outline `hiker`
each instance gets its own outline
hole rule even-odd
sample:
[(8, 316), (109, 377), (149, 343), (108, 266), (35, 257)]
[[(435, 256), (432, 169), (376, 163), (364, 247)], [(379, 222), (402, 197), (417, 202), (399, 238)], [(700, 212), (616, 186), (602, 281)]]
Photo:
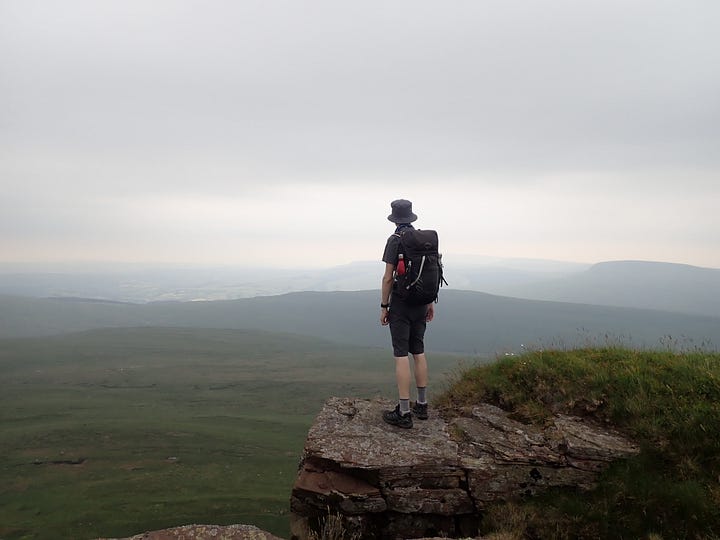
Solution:
[[(428, 419), (427, 389), (428, 377), (427, 361), (424, 351), (424, 336), (427, 322), (432, 321), (434, 316), (434, 301), (437, 296), (437, 288), (442, 280), (442, 269), (437, 251), (437, 234), (433, 231), (416, 231), (412, 224), (417, 218), (412, 209), (412, 202), (401, 199), (391, 202), (392, 213), (387, 218), (396, 225), (395, 233), (388, 238), (382, 259), (386, 263), (381, 288), (381, 306), (380, 323), (384, 326), (389, 325), (391, 334), (399, 401), (394, 410), (383, 412), (383, 421), (402, 428), (413, 428), (413, 414), (419, 419)], [(427, 234), (434, 234), (434, 256), (428, 255), (427, 259), (423, 256), (420, 263), (410, 257), (411, 248), (412, 238), (424, 233), (423, 240), (430, 238)], [(417, 283), (403, 281), (403, 277), (412, 275), (419, 267), (421, 275), (425, 267), (424, 283), (430, 290), (413, 298), (413, 288)], [(413, 356), (417, 399), (411, 410), (410, 403), (411, 374), (409, 354)], [(421, 286), (424, 280), (413, 279)], [(426, 247), (432, 242), (423, 242)]]

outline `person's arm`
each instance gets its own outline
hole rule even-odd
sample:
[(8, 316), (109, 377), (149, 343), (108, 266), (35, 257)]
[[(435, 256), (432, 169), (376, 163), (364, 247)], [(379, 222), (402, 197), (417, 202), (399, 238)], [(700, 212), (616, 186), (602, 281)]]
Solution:
[(433, 320), (434, 316), (434, 303), (430, 303), (429, 305), (428, 303), (428, 307), (426, 315), (426, 321), (429, 322)]
[[(386, 263), (385, 271), (381, 283), (381, 305), (389, 304), (393, 281), (393, 275), (395, 268), (394, 264)], [(383, 326), (389, 324), (389, 319), (388, 308), (381, 308), (380, 321)]]

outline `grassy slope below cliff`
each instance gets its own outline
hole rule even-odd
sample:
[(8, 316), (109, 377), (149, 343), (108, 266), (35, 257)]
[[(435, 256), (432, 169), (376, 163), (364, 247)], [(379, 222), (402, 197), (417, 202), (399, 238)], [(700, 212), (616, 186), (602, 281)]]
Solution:
[(586, 494), (555, 492), (541, 498), (492, 508), (486, 521), (487, 531), (502, 530), (518, 538), (646, 538), (653, 534), (665, 538), (717, 538), (720, 532), (720, 354), (699, 352), (684, 354), (607, 348), (564, 351), (535, 351), (471, 369), (462, 375), (439, 401), (441, 406), (450, 410), (484, 401), (498, 405), (526, 421), (541, 422), (550, 415), (561, 412), (579, 415), (614, 426), (640, 443), (643, 449), (638, 457), (614, 465), (604, 473), (596, 490)]
[[(288, 498), (309, 426), (326, 398), (333, 395), (375, 396), (395, 394), (392, 358), (389, 350), (351, 347), (301, 336), (253, 331), (173, 328), (102, 329), (46, 338), (0, 340), (0, 538), (46, 540), (118, 537), (190, 523), (250, 523), (283, 537), (289, 536)], [(431, 367), (434, 383), (457, 364), (458, 358), (434, 356)]]

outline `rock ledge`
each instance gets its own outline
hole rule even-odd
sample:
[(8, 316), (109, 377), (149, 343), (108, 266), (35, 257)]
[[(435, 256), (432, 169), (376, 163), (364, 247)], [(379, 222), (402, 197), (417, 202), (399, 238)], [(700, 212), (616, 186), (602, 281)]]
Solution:
[(117, 539), (101, 538), (96, 540), (211, 540), (282, 540), (282, 539), (251, 525), (231, 525), (227, 526), (209, 525), (199, 525), (195, 524), (148, 532), (121, 539)]
[(637, 454), (639, 448), (616, 432), (593, 425), (575, 417), (557, 416), (549, 427), (542, 429), (512, 420), (503, 410), (488, 404), (477, 405), (465, 416), (447, 421), (431, 410), (429, 420), (415, 420), (413, 429), (407, 430), (384, 424), (381, 413), (395, 404), (381, 399), (367, 400), (335, 397), (328, 400), (309, 431), (298, 475), (291, 496), (291, 523), (293, 539), (305, 540), (329, 513), (341, 517), (345, 529), (363, 538), (458, 537), (476, 536), (481, 513), (488, 504), (536, 494), (550, 487), (563, 487), (585, 490), (594, 487), (596, 476), (613, 461)]

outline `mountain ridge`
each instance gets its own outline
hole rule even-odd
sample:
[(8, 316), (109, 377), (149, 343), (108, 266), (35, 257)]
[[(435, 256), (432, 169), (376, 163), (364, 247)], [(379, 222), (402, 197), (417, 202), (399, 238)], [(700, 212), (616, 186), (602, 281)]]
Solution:
[[(345, 292), (306, 292), (224, 301), (135, 304), (106, 303), (0, 296), (0, 337), (27, 337), (60, 334), (96, 328), (141, 327), (146, 326), (269, 330), (317, 337), (339, 343), (377, 347), (389, 347), (388, 331), (379, 324), (378, 290)], [(720, 317), (679, 314), (661, 311), (510, 298), (472, 291), (444, 290), (436, 310), (436, 317), (428, 329), (428, 350), (485, 355), (518, 351), (525, 347), (565, 346), (604, 342), (643, 347), (672, 346), (715, 348), (720, 341)]]
[(720, 270), (683, 264), (651, 261), (621, 260), (598, 263), (583, 271), (560, 278), (515, 286), (502, 289), (503, 294), (530, 299), (625, 307), (634, 307), (715, 316), (720, 316)]

